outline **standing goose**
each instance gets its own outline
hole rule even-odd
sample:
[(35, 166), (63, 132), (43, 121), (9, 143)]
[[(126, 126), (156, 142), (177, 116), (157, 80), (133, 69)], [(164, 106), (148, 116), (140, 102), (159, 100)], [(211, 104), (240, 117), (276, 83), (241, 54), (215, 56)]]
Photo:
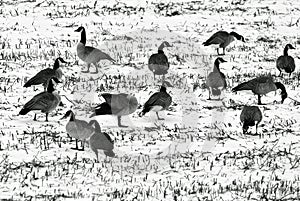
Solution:
[[(48, 121), (48, 114), (56, 108), (59, 104), (61, 100), (61, 98), (55, 91), (54, 93), (55, 89), (54, 87), (55, 83), (53, 82), (59, 83), (60, 81), (55, 77), (49, 78), (49, 82), (47, 87), (47, 91), (38, 94), (34, 96), (31, 100), (26, 103), (19, 113), (21, 115), (26, 115), (28, 112), (33, 111), (41, 111), (41, 112), (46, 114), (46, 121)], [(36, 115), (35, 113), (34, 120), (35, 122), (36, 120)]]
[(62, 72), (60, 68), (60, 63), (58, 62), (67, 63), (60, 57), (55, 60), (54, 65), (52, 69), (50, 68), (44, 69), (42, 70), (29, 80), (25, 83), (24, 87), (29, 87), (33, 85), (38, 85), (43, 84), (45, 92), (47, 89), (47, 84), (50, 78), (55, 77), (59, 80), (61, 80), (62, 76)]
[(262, 113), (258, 107), (256, 106), (244, 106), (244, 107), (241, 113), (240, 118), (240, 119), (243, 124), (243, 133), (245, 134), (248, 130), (249, 126), (256, 126), (256, 135), (257, 133), (258, 124), (261, 122), (262, 118)]
[(243, 42), (245, 42), (245, 40), (243, 36), (235, 32), (231, 32), (229, 33), (225, 31), (219, 31), (217, 32), (211, 36), (208, 40), (203, 43), (204, 46), (208, 46), (214, 44), (220, 45), (218, 46), (220, 47), (216, 49), (219, 56), (219, 48), (221, 48), (223, 48), (223, 55), (225, 55), (225, 49), (229, 44), (235, 40), (235, 39), (240, 40)]
[(75, 32), (81, 32), (81, 39), (77, 46), (77, 54), (79, 58), (83, 61), (87, 63), (87, 71), (81, 71), (85, 73), (89, 72), (90, 66), (92, 64), (95, 66), (96, 70), (95, 74), (96, 73), (98, 73), (98, 69), (97, 65), (100, 60), (108, 60), (114, 63), (116, 61), (113, 59), (107, 54), (96, 48), (90, 46), (86, 46), (86, 35), (85, 28), (82, 26), (75, 30)]
[(280, 75), (278, 76), (281, 76), (283, 70), (287, 73), (289, 73), (289, 76), (294, 72), (295, 68), (295, 63), (294, 58), (288, 55), (288, 50), (291, 49), (295, 49), (291, 44), (287, 44), (284, 49), (284, 54), (277, 59), (276, 62), (276, 66), (279, 71), (280, 71)]
[(254, 94), (258, 95), (258, 103), (260, 106), (261, 102), (261, 96), (266, 94), (272, 91), (276, 91), (277, 89), (281, 89), (281, 98), (282, 98), (281, 102), (282, 104), (287, 97), (287, 93), (285, 88), (283, 84), (279, 82), (274, 82), (271, 76), (260, 76), (262, 77), (258, 77), (246, 82), (240, 84), (232, 89), (233, 93), (234, 92), (245, 90), (251, 90)]
[(163, 79), (164, 81), (164, 77), (168, 72), (168, 70), (170, 66), (167, 56), (164, 54), (163, 49), (165, 47), (171, 47), (171, 45), (166, 41), (164, 41), (158, 48), (158, 53), (154, 54), (151, 55), (148, 61), (148, 66), (149, 70), (153, 72), (154, 76), (154, 80), (155, 79), (155, 75), (163, 75)]
[(168, 94), (166, 90), (166, 86), (169, 87), (173, 86), (169, 83), (170, 82), (164, 81), (161, 87), (159, 92), (154, 93), (146, 102), (144, 105), (143, 109), (139, 115), (140, 117), (146, 114), (147, 112), (152, 111), (156, 112), (156, 113), (158, 120), (163, 120), (163, 118), (160, 118), (158, 114), (159, 111), (166, 110), (171, 105), (172, 101), (172, 97)]
[(91, 117), (99, 115), (114, 115), (118, 117), (118, 126), (121, 127), (126, 127), (121, 124), (121, 116), (123, 116), (131, 114), (136, 111), (138, 104), (137, 98), (133, 96), (128, 94), (123, 93), (117, 94), (116, 94), (105, 93), (100, 95), (105, 99), (105, 102), (104, 102), (99, 105), (95, 107), (95, 111), (94, 112), (90, 117)]
[[(92, 135), (94, 131), (93, 127), (85, 121), (83, 120), (76, 119), (74, 114), (73, 111), (70, 110), (65, 113), (65, 115), (60, 119), (64, 119), (70, 117), (69, 121), (66, 125), (66, 130), (68, 134), (76, 140), (76, 147), (73, 149), (80, 150), (84, 150), (84, 141)], [(81, 142), (81, 149), (78, 148), (78, 140), (82, 141)]]
[(227, 86), (225, 75), (221, 72), (219, 67), (220, 63), (222, 63), (226, 62), (224, 59), (219, 57), (215, 60), (214, 65), (213, 72), (210, 73), (207, 78), (206, 83), (206, 84), (209, 89), (209, 99), (207, 100), (211, 100), (211, 94), (215, 95), (219, 95), (221, 94), (221, 90), (225, 89)]
[(114, 157), (115, 155), (115, 153), (113, 151), (114, 147), (114, 143), (110, 136), (107, 133), (101, 132), (101, 129), (99, 123), (95, 120), (91, 120), (89, 124), (95, 126), (94, 133), (90, 138), (89, 143), (90, 141), (90, 147), (96, 155), (98, 161), (98, 150), (103, 150), (105, 155), (110, 157)]

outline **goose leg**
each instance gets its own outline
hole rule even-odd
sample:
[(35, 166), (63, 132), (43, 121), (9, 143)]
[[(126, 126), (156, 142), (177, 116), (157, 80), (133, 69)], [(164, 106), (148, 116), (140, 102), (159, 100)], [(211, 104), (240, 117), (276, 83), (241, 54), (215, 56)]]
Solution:
[(158, 112), (156, 112), (156, 113), (158, 120), (164, 120), (164, 118), (160, 118), (158, 114)]
[(258, 127), (258, 123), (257, 121), (256, 128), (256, 135), (257, 133)]
[(219, 52), (219, 48), (217, 48), (217, 54), (220, 55)]
[(85, 71), (80, 71), (83, 73), (88, 73), (90, 68), (90, 65), (92, 64), (88, 63), (87, 66), (87, 70)]
[(95, 67), (95, 72), (91, 73), (94, 74), (98, 74), (98, 64), (97, 63), (93, 63), (93, 64)]
[(209, 88), (209, 96), (208, 100), (211, 100), (211, 88)]
[(36, 118), (37, 115), (35, 113), (34, 118), (34, 119), (32, 120), (37, 121), (37, 116)]
[(259, 105), (263, 104), (261, 102), (261, 95), (258, 95), (258, 105)]
[(121, 123), (121, 116), (116, 117), (118, 118), (118, 126), (121, 127), (128, 127), (123, 125)]
[(71, 148), (77, 150), (78, 150), (78, 139), (75, 138), (75, 148)]
[(221, 55), (225, 55), (225, 47), (223, 47), (223, 54)]
[(79, 150), (84, 151), (84, 148), (85, 140), (81, 140), (81, 149)]
[(48, 122), (48, 113), (46, 113), (46, 122)]

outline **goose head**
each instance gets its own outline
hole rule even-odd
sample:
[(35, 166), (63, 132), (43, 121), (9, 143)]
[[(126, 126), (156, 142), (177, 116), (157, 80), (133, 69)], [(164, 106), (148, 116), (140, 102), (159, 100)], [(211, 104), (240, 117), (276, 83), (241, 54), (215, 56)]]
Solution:
[(80, 32), (86, 29), (82, 26), (81, 26), (74, 31), (76, 32)]
[(61, 119), (65, 119), (69, 117), (70, 116), (71, 117), (70, 121), (73, 121), (75, 118), (75, 116), (72, 110), (68, 110), (65, 114)]
[(54, 69), (58, 69), (60, 67), (60, 63), (58, 62), (64, 63), (68, 63), (65, 61), (60, 57), (58, 57), (55, 61), (53, 68)]
[(235, 32), (230, 32), (229, 35), (233, 36), (238, 40), (239, 40), (243, 42), (245, 42), (245, 38), (241, 35)]
[(219, 65), (221, 64), (219, 63), (223, 63), (228, 62), (221, 57), (219, 57), (215, 60), (214, 64), (214, 68), (213, 71), (216, 72), (216, 71), (220, 71)]
[(288, 44), (284, 47), (287, 49), (295, 49), (295, 47), (294, 47), (290, 44)]
[(162, 43), (159, 47), (158, 50), (163, 50), (163, 48), (168, 47), (173, 47), (168, 43), (170, 42), (165, 41), (163, 42)]
[(97, 133), (101, 133), (101, 128), (99, 123), (97, 122), (99, 121), (97, 121), (93, 119), (93, 121), (92, 119), (89, 123), (90, 126), (94, 125), (95, 131)]

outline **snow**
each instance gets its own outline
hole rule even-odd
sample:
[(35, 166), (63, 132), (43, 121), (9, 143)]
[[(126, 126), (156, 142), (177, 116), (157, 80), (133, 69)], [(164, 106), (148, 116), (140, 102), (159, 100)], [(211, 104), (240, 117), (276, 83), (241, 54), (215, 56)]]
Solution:
[[(1, 2), (0, 17), (0, 130), (0, 199), (23, 200), (29, 199), (42, 200), (153, 200), (299, 200), (299, 101), (299, 35), (299, 1), (246, 0), (232, 1), (225, 0), (191, 1), (187, 0), (165, 1), (123, 1), (69, 1), (43, 1)], [(85, 142), (85, 151), (74, 151), (74, 142), (69, 139), (65, 130), (66, 120), (59, 120), (67, 110), (72, 109), (78, 118), (88, 121), (93, 107), (102, 102), (100, 84), (106, 88), (105, 92), (116, 93), (124, 92), (134, 94), (141, 106), (155, 92), (159, 90), (160, 81), (153, 81), (153, 76), (147, 66), (148, 59), (163, 41), (167, 41), (174, 46), (164, 50), (172, 64), (167, 78), (174, 86), (167, 89), (174, 99), (168, 111), (159, 113), (166, 120), (158, 121), (154, 112), (139, 118), (140, 107), (134, 114), (122, 118), (122, 123), (129, 128), (118, 128), (116, 116), (96, 117), (103, 131), (108, 133), (115, 142), (116, 158), (107, 159), (103, 153), (96, 164), (94, 154)], [(34, 112), (24, 116), (17, 115), (23, 105), (43, 89), (42, 85), (23, 89), (24, 82), (42, 69), (53, 66), (55, 60), (59, 55), (70, 63), (61, 65), (64, 74), (63, 83), (57, 86), (64, 105), (49, 115), (49, 122), (44, 122), (45, 114), (39, 114), (37, 123), (33, 121)], [(231, 93), (231, 88), (244, 81), (269, 72), (275, 79), (285, 84), (289, 97), (280, 105), (280, 92), (273, 92), (262, 97), (263, 106), (259, 106), (263, 113), (263, 119), (258, 128), (259, 135), (243, 134), (239, 116), (243, 105), (257, 105), (257, 97), (250, 92)], [(200, 45), (217, 30), (235, 31), (245, 36), (246, 42), (234, 41), (227, 49), (224, 58), (228, 62), (219, 66), (227, 77), (228, 87), (224, 92), (221, 101), (208, 101), (208, 90), (202, 88), (205, 78), (212, 69), (217, 50), (212, 46), (205, 47)], [(98, 48), (110, 54), (118, 62), (114, 65), (107, 61), (100, 61), (100, 74), (84, 74), (80, 72), (87, 67), (76, 55), (76, 47), (81, 35), (73, 31), (79, 26), (85, 26), (87, 34), (87, 44)], [(297, 49), (288, 51), (295, 58), (296, 70), (291, 76), (277, 77), (279, 73), (275, 66), (276, 58), (283, 54), (283, 47), (289, 42)], [(123, 75), (121, 80), (101, 75)], [(136, 6), (145, 8), (145, 12), (132, 9)], [(167, 5), (163, 9), (159, 12), (158, 5)], [(200, 86), (193, 92), (194, 83)], [(166, 16), (178, 11), (179, 15)], [(175, 55), (179, 56), (181, 61), (176, 60)], [(256, 128), (250, 128), (252, 134)]]

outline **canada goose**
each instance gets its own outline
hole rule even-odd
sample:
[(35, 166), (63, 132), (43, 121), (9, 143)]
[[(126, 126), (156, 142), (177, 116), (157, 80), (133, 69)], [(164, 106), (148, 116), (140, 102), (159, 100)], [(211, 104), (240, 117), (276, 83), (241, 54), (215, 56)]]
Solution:
[(97, 64), (100, 60), (108, 60), (114, 63), (116, 61), (113, 59), (107, 54), (96, 48), (90, 46), (86, 46), (86, 35), (85, 28), (82, 26), (75, 30), (75, 32), (81, 32), (81, 39), (77, 46), (77, 54), (79, 58), (83, 61), (87, 63), (87, 67), (88, 67), (87, 71), (83, 71), (81, 72), (85, 73), (89, 72), (90, 65), (92, 64), (95, 66), (96, 70), (95, 74), (96, 73), (98, 73), (98, 69)]
[(220, 46), (217, 48), (217, 52), (219, 56), (219, 48), (224, 48), (223, 49), (223, 55), (225, 55), (225, 49), (230, 43), (234, 41), (235, 37), (238, 40), (242, 40), (240, 41), (245, 42), (245, 40), (243, 36), (235, 32), (231, 32), (229, 33), (225, 31), (219, 31), (217, 32), (211, 36), (208, 40), (203, 43), (204, 46), (208, 46), (213, 44), (217, 44)]
[(163, 75), (163, 79), (164, 81), (164, 77), (168, 72), (168, 70), (170, 66), (167, 56), (164, 54), (163, 49), (165, 47), (173, 47), (166, 41), (164, 41), (158, 48), (158, 53), (152, 54), (149, 59), (148, 62), (148, 66), (149, 70), (153, 72), (154, 76), (154, 80), (155, 79), (155, 75)]
[(118, 126), (121, 127), (126, 127), (126, 126), (121, 125), (121, 116), (129, 115), (130, 114), (136, 111), (138, 104), (137, 98), (133, 96), (128, 94), (123, 93), (117, 94), (116, 94), (105, 93), (100, 95), (105, 99), (105, 102), (104, 102), (99, 105), (95, 107), (95, 111), (94, 112), (90, 117), (92, 117), (98, 115), (114, 115), (118, 117)]
[[(72, 110), (68, 110), (65, 114), (61, 119), (64, 119), (70, 117), (69, 121), (66, 125), (66, 130), (68, 134), (76, 140), (76, 145), (75, 149), (77, 150), (84, 150), (84, 143), (85, 139), (89, 138), (93, 133), (94, 132), (94, 128), (87, 122), (83, 120), (76, 119), (75, 116), (75, 115)], [(82, 146), (81, 149), (78, 148), (78, 140), (82, 140), (81, 141)]]
[(160, 88), (160, 91), (155, 93), (152, 95), (150, 97), (146, 102), (144, 105), (143, 109), (139, 115), (141, 117), (147, 113), (147, 112), (152, 111), (156, 112), (156, 113), (158, 120), (163, 120), (163, 118), (160, 118), (158, 114), (159, 111), (165, 110), (171, 105), (172, 101), (172, 97), (168, 94), (166, 90), (166, 86), (169, 87), (173, 86), (168, 82), (166, 81), (165, 80)]
[(222, 63), (226, 62), (224, 59), (219, 57), (215, 60), (214, 65), (213, 72), (209, 73), (208, 78), (207, 76), (206, 84), (209, 89), (209, 99), (207, 100), (211, 100), (211, 93), (214, 95), (219, 95), (221, 94), (221, 90), (225, 89), (227, 86), (225, 75), (221, 72), (219, 67), (220, 63)]
[[(46, 121), (48, 121), (48, 114), (52, 111), (58, 106), (61, 101), (61, 98), (55, 91), (53, 82), (60, 83), (60, 81), (55, 77), (49, 78), (49, 82), (47, 87), (47, 91), (40, 93), (36, 95), (29, 101), (25, 104), (19, 113), (21, 115), (26, 115), (28, 112), (36, 110), (46, 114)], [(34, 120), (35, 122), (36, 120), (36, 115), (35, 113)]]
[(43, 84), (45, 92), (47, 90), (47, 86), (46, 86), (50, 78), (55, 77), (59, 80), (62, 78), (62, 71), (61, 71), (59, 62), (66, 63), (63, 59), (59, 57), (55, 60), (54, 65), (52, 69), (50, 68), (44, 69), (42, 70), (29, 80), (25, 83), (24, 87), (29, 87), (33, 85), (36, 85)]
[(261, 122), (262, 118), (262, 113), (260, 109), (256, 106), (244, 106), (244, 107), (241, 113), (240, 118), (240, 119), (243, 124), (243, 133), (245, 134), (248, 130), (249, 126), (256, 126), (256, 135), (257, 133), (258, 124)]
[(113, 151), (114, 147), (114, 143), (110, 136), (106, 133), (105, 132), (101, 132), (101, 129), (99, 123), (95, 120), (91, 120), (89, 124), (95, 126), (94, 133), (90, 138), (89, 143), (90, 141), (90, 147), (96, 155), (98, 161), (98, 150), (103, 150), (105, 155), (111, 157), (115, 157), (115, 153)]
[(234, 92), (245, 90), (251, 90), (254, 94), (258, 95), (258, 104), (261, 104), (261, 95), (264, 95), (272, 91), (276, 91), (277, 89), (281, 89), (281, 96), (282, 100), (281, 102), (282, 104), (287, 97), (287, 93), (285, 88), (283, 84), (279, 82), (274, 82), (271, 76), (262, 76), (240, 84), (232, 89), (233, 93)]
[(276, 62), (276, 66), (279, 71), (280, 71), (280, 75), (278, 76), (281, 76), (283, 70), (287, 73), (289, 73), (289, 77), (293, 71), (294, 73), (295, 67), (295, 63), (294, 58), (288, 55), (288, 50), (291, 49), (295, 49), (291, 44), (287, 44), (284, 49), (284, 54), (277, 59)]

